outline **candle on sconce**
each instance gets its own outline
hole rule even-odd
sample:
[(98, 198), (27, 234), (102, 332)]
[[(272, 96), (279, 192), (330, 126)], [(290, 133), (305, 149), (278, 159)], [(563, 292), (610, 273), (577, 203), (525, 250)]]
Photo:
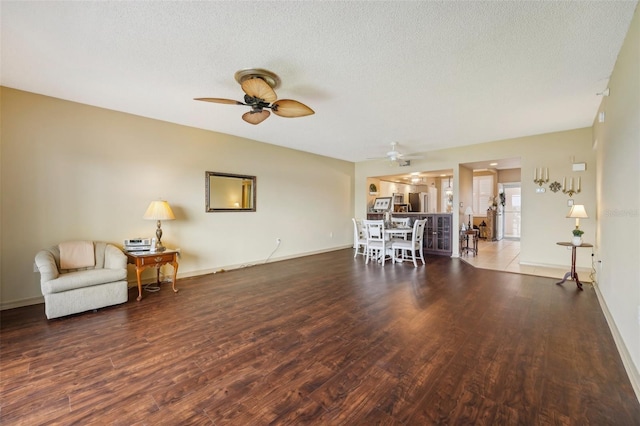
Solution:
[(548, 168), (545, 168), (545, 181), (548, 181), (549, 179), (549, 177)]
[(577, 188), (577, 192), (580, 192), (581, 190), (581, 177), (579, 177), (578, 182)]
[(571, 177), (569, 181), (569, 190), (573, 190), (573, 178)]
[(566, 177), (563, 177), (562, 190), (564, 191), (566, 188)]

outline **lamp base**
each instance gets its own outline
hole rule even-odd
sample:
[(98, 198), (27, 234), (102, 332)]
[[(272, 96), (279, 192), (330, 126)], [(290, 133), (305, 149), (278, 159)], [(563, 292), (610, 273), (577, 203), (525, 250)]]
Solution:
[(162, 252), (166, 250), (166, 248), (162, 245), (161, 240), (162, 235), (163, 233), (161, 227), (161, 222), (159, 219), (157, 222), (156, 237), (157, 239), (155, 247), (155, 251), (158, 252)]

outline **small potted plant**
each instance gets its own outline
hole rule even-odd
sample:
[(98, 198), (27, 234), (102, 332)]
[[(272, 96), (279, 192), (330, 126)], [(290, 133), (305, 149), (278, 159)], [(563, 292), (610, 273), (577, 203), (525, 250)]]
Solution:
[(572, 231), (573, 234), (572, 243), (575, 246), (580, 246), (582, 243), (582, 236), (584, 233), (585, 232), (577, 228)]

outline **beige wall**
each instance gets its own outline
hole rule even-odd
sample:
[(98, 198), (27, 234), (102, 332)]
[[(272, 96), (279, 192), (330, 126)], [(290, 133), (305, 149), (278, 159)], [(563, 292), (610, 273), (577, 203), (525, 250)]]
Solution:
[[(460, 165), (478, 161), (520, 157), (522, 168), (522, 228), (520, 261), (524, 264), (561, 267), (566, 269), (570, 262), (571, 252), (555, 244), (560, 241), (570, 241), (574, 222), (566, 217), (569, 210), (567, 203), (568, 196), (560, 192), (554, 193), (548, 189), (545, 193), (539, 194), (534, 191), (539, 186), (533, 182), (533, 171), (535, 167), (549, 167), (550, 183), (554, 181), (562, 182), (562, 176), (582, 176), (582, 193), (572, 196), (576, 204), (584, 204), (588, 213), (593, 212), (590, 219), (581, 220), (581, 227), (585, 232), (584, 239), (588, 242), (595, 242), (596, 180), (595, 153), (592, 148), (592, 134), (591, 127), (573, 130), (485, 143), (427, 153), (424, 160), (412, 160), (411, 165), (403, 169), (403, 173), (450, 169), (454, 169), (454, 208), (459, 208), (461, 201), (465, 207), (471, 200), (472, 176)], [(387, 164), (373, 161), (356, 163), (355, 204), (356, 214), (362, 215), (366, 208), (365, 192), (367, 176), (375, 176), (389, 173)], [(578, 268), (591, 268), (591, 254), (589, 250), (580, 250), (577, 261)], [(587, 170), (578, 174), (572, 172), (572, 160), (587, 163)], [(454, 226), (459, 229), (461, 216), (454, 214)], [(458, 254), (458, 240), (453, 239), (454, 256)], [(463, 184), (461, 178), (461, 170), (466, 177)], [(465, 212), (463, 207), (459, 214)]]
[(498, 183), (513, 183), (521, 181), (521, 169), (517, 168), (518, 169), (504, 169), (498, 171)]
[[(276, 247), (275, 239), (283, 240), (272, 260), (352, 246), (354, 164), (248, 140), (14, 90), (2, 87), (1, 171), (2, 259), (0, 292), (2, 308), (40, 302), (39, 274), (33, 271), (34, 256), (39, 249), (70, 239), (104, 240), (122, 245), (124, 239), (155, 235), (155, 222), (142, 220), (142, 216), (151, 200), (161, 197), (170, 202), (177, 220), (163, 223), (163, 244), (182, 249), (179, 271), (180, 277), (264, 262)], [(257, 175), (257, 213), (205, 213), (205, 171)], [(129, 280), (135, 283), (135, 273), (130, 269)], [(145, 271), (148, 279), (154, 271)]]
[(636, 9), (632, 24), (618, 58), (609, 83), (610, 96), (603, 98), (600, 109), (605, 115), (605, 123), (594, 122), (594, 140), (598, 161), (598, 207), (594, 215), (597, 222), (597, 259), (602, 261), (598, 269), (598, 287), (614, 326), (614, 336), (619, 338), (618, 343), (636, 387), (636, 393), (640, 394), (640, 377), (638, 373), (640, 364), (640, 149), (640, 10)]

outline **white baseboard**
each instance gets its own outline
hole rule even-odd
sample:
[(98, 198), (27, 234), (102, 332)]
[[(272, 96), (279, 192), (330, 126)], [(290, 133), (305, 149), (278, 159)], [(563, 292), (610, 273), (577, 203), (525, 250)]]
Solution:
[(44, 304), (44, 297), (42, 296), (35, 297), (8, 302), (3, 302), (0, 306), (0, 310), (5, 310), (17, 308), (27, 306), (39, 304)]
[(639, 403), (640, 401), (640, 375), (620, 334), (611, 314), (601, 293), (598, 286), (594, 285), (593, 287), (606, 320), (608, 324), (624, 366)]
[(178, 271), (178, 279), (217, 273), (224, 271), (228, 271), (261, 265), (267, 263), (272, 263), (297, 258), (346, 249), (353, 249), (352, 245), (345, 245), (343, 246), (335, 247), (303, 253), (298, 253), (293, 255), (276, 257), (272, 257), (268, 259), (260, 259), (252, 262), (248, 262), (241, 264), (222, 265), (214, 269), (210, 269), (186, 272), (187, 273), (182, 274)]
[[(222, 269), (226, 271), (263, 264), (268, 260), (269, 263), (296, 258), (317, 254), (352, 248), (351, 244), (319, 250), (291, 255), (259, 260), (254, 262), (247, 262), (246, 264), (228, 265), (212, 269), (193, 271), (182, 273), (178, 272), (177, 278), (180, 279), (220, 272)], [(4, 310), (39, 304), (44, 303), (44, 296), (35, 297), (8, 302), (0, 304), (0, 310)], [(134, 277), (133, 280), (128, 280), (128, 288), (137, 287), (137, 282)], [(143, 286), (145, 284), (155, 283), (155, 278), (147, 278), (142, 281)]]
[[(560, 265), (556, 264), (536, 263), (532, 262), (520, 261), (519, 263), (520, 265), (536, 267), (542, 268), (557, 269), (569, 271), (571, 266), (569, 261), (569, 264), (564, 264)], [(576, 272), (578, 273), (587, 274), (591, 272), (591, 268), (586, 267), (582, 267), (576, 266)]]

